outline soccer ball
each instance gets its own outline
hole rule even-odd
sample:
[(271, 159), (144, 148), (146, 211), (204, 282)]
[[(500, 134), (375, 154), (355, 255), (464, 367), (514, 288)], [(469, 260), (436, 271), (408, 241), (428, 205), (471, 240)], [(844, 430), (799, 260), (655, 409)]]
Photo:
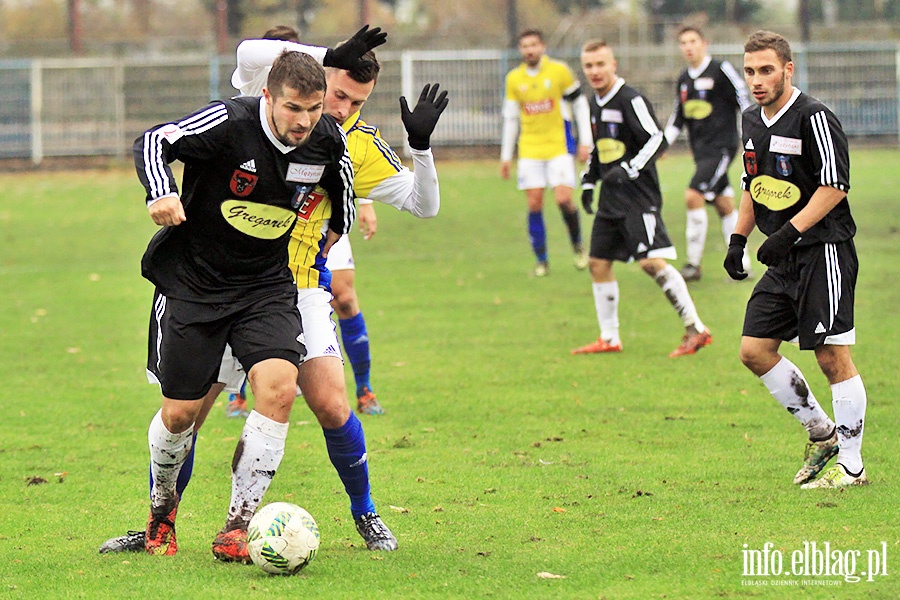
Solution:
[(287, 575), (297, 573), (315, 557), (318, 549), (320, 537), (318, 527), (313, 517), (304, 509), (297, 505), (285, 502), (274, 502), (258, 510), (249, 523), (247, 537), (249, 554), (254, 564), (267, 573)]

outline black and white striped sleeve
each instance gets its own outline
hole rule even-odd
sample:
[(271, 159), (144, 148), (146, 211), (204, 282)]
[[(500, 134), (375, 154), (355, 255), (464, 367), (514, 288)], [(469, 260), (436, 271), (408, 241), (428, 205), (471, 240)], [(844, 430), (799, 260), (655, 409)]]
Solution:
[(847, 193), (850, 189), (849, 174), (849, 154), (847, 140), (840, 123), (835, 115), (829, 110), (823, 108), (809, 115), (810, 134), (806, 137), (810, 138), (807, 142), (813, 153), (812, 158), (817, 170), (819, 185), (832, 187)]
[(720, 67), (721, 71), (734, 89), (735, 97), (734, 96), (735, 103), (739, 108), (741, 112), (749, 108), (752, 104), (748, 94), (746, 83), (743, 77), (729, 61), (722, 61)]
[(337, 233), (342, 235), (350, 232), (356, 217), (355, 195), (353, 189), (354, 174), (352, 162), (348, 152), (342, 128), (337, 127), (344, 139), (343, 152), (335, 168), (331, 169), (322, 181), (322, 187), (326, 189), (331, 200), (332, 212), (329, 222), (329, 228)]
[(663, 131), (659, 127), (652, 109), (643, 97), (635, 96), (630, 102), (633, 114), (631, 120), (632, 133), (639, 144), (643, 140), (643, 145), (631, 160), (622, 164), (631, 179), (636, 179), (641, 171), (654, 160), (662, 152), (668, 147)]
[(178, 194), (177, 184), (169, 164), (176, 160), (204, 159), (215, 156), (227, 134), (225, 124), (228, 119), (228, 112), (224, 103), (214, 103), (180, 120), (160, 125), (148, 130), (136, 139), (133, 145), (134, 160), (138, 176), (147, 193), (146, 200), (149, 204), (162, 197)]

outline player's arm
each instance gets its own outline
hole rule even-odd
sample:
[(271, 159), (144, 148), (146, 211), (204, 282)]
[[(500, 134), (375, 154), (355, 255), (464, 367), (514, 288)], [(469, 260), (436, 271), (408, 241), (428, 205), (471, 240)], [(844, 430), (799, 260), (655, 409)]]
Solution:
[(742, 112), (753, 105), (749, 97), (747, 86), (743, 77), (734, 67), (729, 61), (722, 61), (720, 69), (734, 90), (734, 104)]
[[(631, 180), (637, 179), (641, 171), (651, 164), (668, 146), (664, 135), (657, 122), (651, 107), (642, 96), (634, 96), (629, 105), (632, 110), (624, 111), (627, 123), (636, 138), (642, 145), (638, 152), (628, 161), (622, 161), (619, 165)], [(604, 181), (609, 177), (617, 177), (609, 172), (604, 175)], [(615, 167), (609, 171), (615, 171)]]
[(510, 167), (519, 133), (520, 121), (520, 103), (515, 99), (513, 83), (507, 75), (506, 84), (506, 96), (501, 110), (502, 122), (501, 145), (501, 175), (502, 179), (508, 179), (510, 174)]
[(159, 125), (148, 130), (136, 139), (133, 145), (133, 156), (138, 177), (146, 191), (146, 203), (152, 219), (157, 225), (168, 226), (178, 225), (185, 220), (184, 208), (179, 197), (176, 179), (169, 165), (176, 160), (203, 160), (216, 156), (227, 135), (228, 110), (221, 102), (210, 105), (177, 121)]
[(676, 100), (671, 114), (664, 129), (664, 133), (667, 145), (670, 146), (676, 141), (684, 124), (684, 118), (683, 107), (679, 97)]
[(596, 145), (594, 143), (584, 170), (581, 176), (582, 198), (582, 204), (586, 213), (591, 214), (593, 213), (592, 205), (596, 184), (600, 179), (599, 164), (599, 155)]
[(569, 104), (570, 110), (575, 120), (578, 132), (578, 151), (577, 158), (581, 161), (586, 161), (590, 155), (592, 144), (592, 134), (590, 120), (590, 109), (587, 97), (582, 93), (581, 84), (576, 80), (570, 87), (565, 90), (563, 97), (563, 101)]
[(278, 56), (285, 51), (297, 51), (310, 55), (323, 66), (351, 70), (366, 62), (361, 58), (366, 52), (384, 43), (387, 35), (378, 28), (369, 30), (367, 24), (344, 43), (333, 49), (306, 45), (284, 40), (252, 39), (241, 42), (237, 49), (237, 67), (231, 78), (232, 86), (248, 95), (258, 95), (246, 93), (244, 87), (253, 81), (262, 69), (270, 67)]

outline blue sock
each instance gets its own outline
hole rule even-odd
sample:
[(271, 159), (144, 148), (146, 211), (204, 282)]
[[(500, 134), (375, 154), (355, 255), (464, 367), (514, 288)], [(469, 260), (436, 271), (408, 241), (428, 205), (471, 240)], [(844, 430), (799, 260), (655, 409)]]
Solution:
[(355, 414), (351, 412), (348, 421), (338, 429), (323, 429), (329, 457), (344, 485), (346, 491), (350, 498), (350, 507), (354, 520), (367, 512), (375, 512), (375, 507), (370, 495), (370, 491), (365, 440), (362, 426)]
[(343, 344), (351, 365), (354, 375), (358, 397), (363, 394), (363, 388), (368, 388), (371, 392), (370, 373), (371, 358), (369, 347), (369, 340), (365, 320), (361, 312), (353, 317), (339, 320)]
[[(192, 475), (192, 473), (197, 437), (196, 431), (193, 435), (192, 447), (183, 464), (179, 473), (176, 484), (176, 488), (179, 498), (183, 497), (183, 492), (187, 487)], [(151, 491), (154, 484), (153, 477), (151, 472), (149, 480)]]
[(528, 217), (528, 226), (529, 238), (538, 262), (547, 262), (546, 236), (546, 232), (542, 212), (529, 212)]

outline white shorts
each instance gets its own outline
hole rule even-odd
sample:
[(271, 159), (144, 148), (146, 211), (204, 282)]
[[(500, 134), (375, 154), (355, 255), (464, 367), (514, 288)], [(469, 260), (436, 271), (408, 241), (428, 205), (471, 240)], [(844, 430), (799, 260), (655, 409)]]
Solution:
[[(306, 348), (306, 355), (301, 363), (313, 358), (325, 356), (333, 356), (343, 361), (336, 331), (336, 326), (331, 317), (333, 312), (330, 302), (333, 297), (330, 293), (320, 288), (298, 290), (297, 306), (300, 312), (303, 331), (300, 339)], [(225, 391), (229, 393), (238, 393), (246, 376), (239, 362), (232, 356), (230, 347), (226, 347), (217, 381), (226, 384)]]
[(325, 265), (329, 271), (352, 270), (355, 268), (350, 241), (348, 235), (344, 235), (330, 248)]
[(575, 168), (574, 157), (569, 154), (563, 154), (552, 159), (542, 160), (519, 158), (517, 165), (517, 181), (519, 190), (554, 188), (561, 186), (575, 188)]

